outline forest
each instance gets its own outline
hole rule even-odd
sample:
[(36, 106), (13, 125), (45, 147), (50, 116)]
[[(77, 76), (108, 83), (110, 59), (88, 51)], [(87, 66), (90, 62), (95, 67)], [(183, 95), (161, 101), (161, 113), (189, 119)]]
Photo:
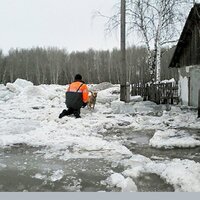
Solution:
[[(18, 78), (26, 79), (37, 85), (44, 84), (56, 84), (65, 85), (73, 81), (75, 73), (80, 73), (86, 83), (91, 83), (110, 82), (114, 84), (120, 83), (120, 70), (121, 72), (120, 50), (116, 48), (112, 50), (95, 50), (91, 49), (82, 52), (76, 51), (68, 53), (67, 50), (54, 47), (45, 48), (37, 47), (36, 48), (26, 49), (10, 49), (7, 55), (4, 55), (0, 49), (0, 83), (5, 84), (8, 82), (13, 82)], [(148, 58), (147, 49), (143, 46), (133, 46), (126, 49), (126, 61), (128, 69), (130, 83), (145, 83), (149, 81)], [(175, 78), (177, 81), (177, 70), (168, 68), (169, 63), (174, 50), (173, 48), (169, 49), (162, 49), (161, 68), (161, 80)]]

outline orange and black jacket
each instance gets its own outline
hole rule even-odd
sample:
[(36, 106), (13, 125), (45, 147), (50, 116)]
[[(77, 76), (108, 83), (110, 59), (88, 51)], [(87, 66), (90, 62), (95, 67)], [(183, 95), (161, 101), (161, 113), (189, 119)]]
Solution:
[(82, 82), (78, 81), (74, 81), (76, 82), (72, 82), (69, 86), (66, 93), (66, 104), (68, 108), (80, 109), (83, 105), (83, 103), (87, 103), (88, 101), (88, 88), (86, 84)]

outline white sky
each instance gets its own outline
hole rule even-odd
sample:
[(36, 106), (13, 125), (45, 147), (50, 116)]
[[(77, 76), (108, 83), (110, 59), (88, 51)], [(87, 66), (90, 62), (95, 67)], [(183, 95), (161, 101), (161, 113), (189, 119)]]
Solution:
[(65, 48), (70, 52), (74, 50), (82, 51), (91, 48), (99, 50), (100, 49), (111, 49), (115, 47), (119, 48), (120, 44), (119, 33), (116, 31), (111, 34), (106, 36), (104, 28), (106, 20), (100, 17), (93, 18), (94, 12), (98, 10), (107, 15), (111, 16), (113, 12), (113, 7), (119, 0), (0, 0), (0, 25), (1, 29), (0, 34), (0, 49), (2, 49), (4, 53), (7, 53), (10, 48), (29, 48), (38, 46), (43, 47), (53, 46), (61, 48)]

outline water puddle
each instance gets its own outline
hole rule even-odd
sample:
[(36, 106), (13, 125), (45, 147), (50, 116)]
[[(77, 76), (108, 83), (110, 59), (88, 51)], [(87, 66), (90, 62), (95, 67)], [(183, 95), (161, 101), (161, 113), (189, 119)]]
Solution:
[[(115, 136), (114, 139), (119, 141), (131, 151), (135, 154), (139, 154), (149, 158), (155, 157), (159, 157), (165, 159), (175, 159), (173, 158), (188, 159), (193, 160), (196, 162), (200, 162), (200, 147), (190, 148), (186, 148), (160, 149), (154, 148), (150, 146), (149, 145), (149, 141), (153, 136), (155, 132), (155, 130), (144, 130), (136, 131), (132, 128), (115, 128), (111, 130), (110, 130), (106, 133), (102, 134), (106, 140), (113, 140), (113, 136)], [(200, 135), (200, 130), (196, 129), (182, 128), (179, 129), (182, 130), (186, 130), (189, 134), (194, 135), (194, 134), (198, 136)]]
[[(0, 191), (8, 192), (25, 191), (35, 192), (46, 191), (73, 192), (84, 191), (88, 192), (105, 191), (119, 191), (121, 189), (102, 184), (102, 181), (106, 180), (112, 173), (120, 173), (125, 170), (123, 166), (113, 165), (113, 162), (105, 159), (91, 158), (90, 159), (82, 158), (62, 160), (57, 157), (46, 159), (44, 159), (44, 154), (38, 153), (47, 148), (45, 146), (33, 147), (23, 143), (19, 143), (12, 146), (8, 146), (0, 149)], [(147, 130), (137, 131), (130, 129), (132, 128), (118, 127), (120, 128), (108, 130), (108, 132), (102, 134), (105, 139), (109, 141), (115, 140), (120, 142), (135, 154), (139, 154), (149, 158), (152, 160), (169, 160), (175, 158), (190, 159), (200, 163), (200, 147), (183, 149), (157, 149), (149, 146), (149, 141), (155, 131), (153, 130)], [(146, 173), (141, 175), (134, 180), (140, 192), (166, 192), (174, 191), (174, 188), (157, 175)], [(191, 130), (192, 134), (196, 134), (197, 131)]]
[(148, 191), (155, 192), (174, 192), (174, 187), (168, 184), (157, 175), (155, 174), (146, 173), (140, 176), (136, 179), (137, 187), (139, 192), (150, 192)]
[(28, 191), (32, 192), (47, 191), (73, 192), (82, 191), (88, 191), (92, 192), (99, 191), (115, 191), (115, 189), (101, 184), (101, 181), (104, 180), (113, 173), (113, 169), (116, 172), (122, 171), (121, 167), (113, 168), (111, 163), (103, 159), (70, 159), (66, 161), (61, 160), (56, 158), (52, 159), (46, 159), (40, 154), (35, 153), (45, 147), (35, 147), (29, 146), (25, 144), (15, 144), (13, 147), (9, 146), (3, 149), (0, 149), (0, 191)]

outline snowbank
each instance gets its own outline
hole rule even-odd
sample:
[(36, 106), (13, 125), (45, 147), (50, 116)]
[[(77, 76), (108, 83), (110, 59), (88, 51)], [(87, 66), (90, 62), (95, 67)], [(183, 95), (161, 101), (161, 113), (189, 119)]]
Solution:
[(151, 162), (146, 165), (145, 170), (148, 172), (155, 173), (159, 175), (170, 184), (173, 185), (176, 192), (200, 192), (200, 164), (190, 160), (185, 160), (175, 159), (171, 161), (159, 162)]
[(143, 98), (140, 96), (130, 96), (130, 102), (139, 102), (143, 101)]
[(97, 98), (97, 102), (104, 104), (108, 103), (112, 103), (111, 102), (116, 100), (119, 99), (119, 93), (120, 95), (119, 88), (118, 86), (114, 86), (114, 87), (109, 88), (98, 92)]
[(137, 187), (135, 183), (132, 179), (128, 177), (129, 178), (126, 178), (122, 175), (118, 173), (115, 173), (113, 174), (109, 177), (106, 179), (105, 183), (113, 187), (114, 186), (115, 188), (115, 186), (122, 189), (120, 190), (123, 192), (135, 192), (137, 191)]
[(163, 108), (162, 107), (161, 105), (157, 105), (156, 103), (148, 101), (141, 102), (135, 102), (125, 103), (119, 100), (118, 100), (111, 102), (111, 107), (113, 111), (114, 114), (123, 114), (127, 113), (132, 114), (150, 114), (155, 115), (159, 112), (161, 112)]
[(156, 131), (154, 135), (150, 140), (149, 144), (154, 147), (159, 148), (173, 148), (177, 147), (182, 148), (186, 148), (200, 146), (200, 137), (199, 137), (195, 135), (191, 135), (185, 131), (183, 130), (167, 129), (169, 130), (160, 130)]
[(89, 88), (92, 90), (100, 91), (113, 87), (113, 85), (111, 83), (107, 82), (103, 82), (95, 85), (93, 84), (94, 85), (89, 85)]
[(158, 175), (169, 184), (171, 184), (174, 188), (176, 192), (200, 192), (200, 163), (195, 162), (190, 160), (183, 160), (177, 159), (162, 161), (152, 161), (149, 159), (142, 156), (134, 155), (133, 156), (130, 160), (125, 160), (120, 163), (129, 168), (122, 173), (125, 177), (130, 177), (135, 178), (145, 173), (154, 173)]
[(33, 83), (32, 82), (21, 79), (17, 79), (14, 83), (8, 83), (7, 82), (6, 87), (9, 91), (14, 92), (16, 93), (21, 91), (25, 88), (29, 86), (33, 86)]
[(173, 86), (177, 85), (176, 84), (176, 82), (174, 78), (173, 78), (169, 80), (163, 80), (159, 83), (172, 83)]

